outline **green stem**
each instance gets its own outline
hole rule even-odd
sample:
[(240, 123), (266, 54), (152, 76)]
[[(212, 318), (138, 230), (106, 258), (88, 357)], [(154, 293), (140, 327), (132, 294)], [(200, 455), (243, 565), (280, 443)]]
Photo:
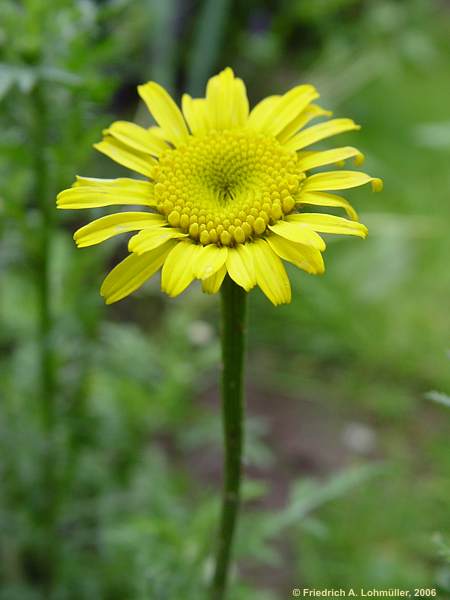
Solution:
[(222, 285), (222, 358), (223, 362), (222, 381), (222, 408), (225, 451), (224, 460), (224, 478), (221, 519), (214, 576), (212, 581), (211, 600), (223, 600), (225, 597), (235, 529), (240, 503), (240, 491), (243, 439), (244, 398), (243, 389), (246, 307), (246, 292), (227, 276)]

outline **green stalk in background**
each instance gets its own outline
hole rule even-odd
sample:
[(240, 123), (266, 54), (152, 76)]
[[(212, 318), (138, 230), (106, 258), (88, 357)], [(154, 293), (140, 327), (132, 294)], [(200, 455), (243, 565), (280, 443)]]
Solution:
[(175, 22), (177, 11), (176, 1), (172, 0), (165, 0), (163, 3), (158, 0), (152, 0), (149, 7), (150, 15), (153, 26), (153, 33), (149, 42), (149, 52), (151, 64), (151, 77), (172, 92), (175, 88), (175, 67), (177, 56), (177, 33), (175, 29)]
[(193, 41), (187, 76), (188, 88), (189, 92), (195, 96), (200, 96), (203, 92), (205, 83), (215, 69), (225, 33), (228, 12), (230, 8), (230, 0), (205, 0), (197, 24), (196, 35)]
[(222, 408), (225, 454), (224, 459), (224, 477), (221, 520), (218, 541), (216, 561), (211, 592), (211, 600), (221, 600), (225, 597), (235, 529), (239, 510), (243, 441), (244, 399), (243, 384), (246, 325), (246, 292), (227, 276), (221, 288), (222, 310), (222, 387)]
[(45, 432), (50, 433), (53, 429), (55, 416), (54, 395), (55, 386), (52, 350), (52, 326), (50, 288), (50, 265), (53, 218), (54, 209), (52, 204), (49, 200), (49, 176), (46, 155), (48, 128), (48, 122), (47, 105), (43, 83), (39, 81), (36, 85), (32, 98), (34, 106), (34, 125), (35, 129), (34, 148), (34, 177), (35, 183), (33, 192), (34, 200), (39, 208), (40, 215), (39, 230), (39, 239), (40, 245), (38, 253), (36, 277), (37, 279), (39, 306), (39, 324), (40, 374), (41, 380), (40, 385), (42, 401), (42, 421)]
[(34, 179), (33, 200), (39, 208), (40, 219), (39, 226), (39, 245), (36, 264), (36, 279), (38, 295), (39, 324), (37, 328), (40, 371), (40, 403), (43, 439), (42, 482), (42, 505), (41, 510), (43, 531), (45, 538), (45, 585), (48, 593), (52, 584), (52, 572), (55, 562), (55, 528), (57, 499), (54, 446), (54, 437), (56, 413), (55, 398), (55, 374), (53, 353), (50, 269), (54, 209), (49, 197), (50, 179), (46, 150), (48, 146), (48, 105), (43, 81), (38, 81), (31, 97), (34, 111)]

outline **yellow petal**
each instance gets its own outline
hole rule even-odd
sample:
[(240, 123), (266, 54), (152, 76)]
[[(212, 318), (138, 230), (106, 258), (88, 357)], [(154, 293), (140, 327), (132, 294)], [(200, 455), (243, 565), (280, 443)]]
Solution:
[(305, 156), (299, 156), (298, 163), (299, 170), (305, 171), (314, 168), (341, 162), (351, 158), (355, 158), (355, 162), (357, 165), (361, 165), (364, 159), (364, 155), (354, 147), (349, 146), (323, 151), (313, 152), (309, 153)]
[(379, 178), (374, 178), (364, 173), (352, 171), (329, 171), (312, 175), (306, 178), (302, 186), (301, 193), (316, 191), (328, 191), (346, 189), (360, 186), (370, 182), (374, 191), (380, 191), (382, 188), (382, 182)]
[(291, 241), (307, 245), (322, 251), (326, 246), (322, 238), (309, 227), (305, 225), (295, 223), (286, 221), (279, 221), (273, 225), (269, 225), (269, 229), (275, 233)]
[(169, 227), (158, 227), (147, 231), (142, 231), (132, 237), (129, 242), (128, 246), (128, 250), (139, 255), (143, 254), (163, 244), (169, 240), (186, 237), (188, 235)]
[(168, 142), (168, 140), (166, 137), (164, 132), (161, 127), (157, 126), (151, 126), (147, 129), (155, 138), (156, 136), (159, 140), (164, 142)]
[(188, 94), (184, 94), (182, 98), (182, 107), (185, 118), (193, 135), (200, 135), (204, 134), (208, 131), (209, 127), (206, 114), (206, 99), (193, 99)]
[(297, 151), (322, 140), (329, 137), (345, 132), (353, 130), (359, 130), (360, 126), (356, 124), (350, 119), (342, 118), (344, 119), (333, 119), (326, 122), (315, 125), (301, 131), (283, 145), (289, 150)]
[(137, 289), (162, 266), (166, 257), (176, 243), (175, 241), (170, 241), (165, 244), (141, 256), (134, 254), (130, 255), (116, 266), (106, 277), (101, 287), (100, 293), (105, 299), (107, 304), (111, 304), (127, 296)]
[(261, 130), (266, 122), (267, 117), (278, 104), (281, 98), (282, 97), (278, 95), (277, 95), (267, 97), (259, 102), (251, 111), (248, 120), (248, 127), (256, 131), (261, 131)]
[(144, 154), (135, 149), (131, 149), (111, 136), (107, 136), (99, 143), (93, 145), (97, 150), (123, 166), (148, 177), (152, 178), (153, 168), (156, 164), (156, 160), (147, 154)]
[(294, 122), (311, 101), (319, 96), (314, 87), (310, 85), (301, 85), (295, 87), (282, 96), (276, 96), (267, 98), (254, 108), (249, 119), (249, 125), (254, 129), (275, 136), (279, 135), (283, 137), (285, 130), (289, 130), (291, 123)]
[(187, 127), (181, 112), (171, 97), (163, 87), (154, 82), (149, 82), (138, 87), (138, 92), (156, 121), (163, 131), (166, 138), (176, 146), (187, 140), (189, 135)]
[(194, 278), (193, 267), (194, 262), (199, 252), (201, 247), (187, 240), (178, 242), (169, 254), (164, 264), (162, 271), (161, 287), (169, 296), (174, 297), (178, 295), (184, 291)]
[(216, 76), (209, 79), (206, 89), (206, 102), (208, 117), (211, 127), (218, 130), (231, 127), (232, 92), (234, 75), (230, 68), (227, 68)]
[(235, 78), (231, 69), (227, 68), (218, 75), (210, 79), (207, 86), (207, 95), (205, 99), (192, 99), (186, 94), (183, 105), (183, 110), (192, 132), (197, 135), (205, 133), (211, 129), (228, 129), (246, 126), (249, 110), (249, 105), (245, 85), (241, 79)]
[(228, 249), (227, 247), (219, 247), (214, 244), (210, 244), (200, 248), (193, 265), (193, 269), (194, 277), (203, 280), (208, 278), (215, 274), (225, 263), (227, 259)]
[(274, 305), (291, 302), (291, 290), (289, 280), (282, 262), (264, 239), (258, 239), (248, 245), (253, 257), (255, 267), (257, 284)]
[(247, 123), (249, 112), (249, 103), (244, 82), (239, 78), (235, 78), (234, 81), (233, 91), (234, 91), (233, 95), (234, 103), (233, 101), (232, 123), (234, 126), (241, 127), (246, 125)]
[(256, 284), (256, 274), (252, 254), (247, 245), (239, 244), (235, 247), (229, 248), (226, 266), (228, 273), (233, 280), (247, 291), (253, 288)]
[(330, 117), (332, 115), (332, 111), (327, 110), (315, 104), (311, 104), (299, 113), (297, 117), (277, 135), (278, 140), (282, 143), (286, 142), (290, 138), (298, 131), (315, 118), (322, 116)]
[(320, 252), (312, 247), (290, 241), (282, 237), (275, 234), (267, 237), (267, 241), (271, 247), (279, 257), (292, 263), (301, 269), (311, 274), (320, 274), (324, 272), (324, 265), (323, 258)]
[(57, 207), (61, 209), (76, 209), (93, 208), (117, 205), (141, 205), (155, 207), (154, 190), (152, 183), (127, 178), (109, 179), (100, 179), (92, 178), (78, 177), (72, 188), (62, 191), (57, 197)]
[(367, 236), (367, 228), (363, 224), (340, 217), (332, 215), (317, 213), (303, 213), (290, 215), (288, 218), (291, 223), (307, 225), (315, 231), (323, 233), (330, 233), (352, 235), (358, 236), (364, 238)]
[(262, 129), (265, 133), (276, 136), (283, 135), (286, 129), (289, 130), (290, 126), (304, 110), (311, 101), (319, 97), (317, 90), (311, 85), (301, 85), (295, 87), (281, 97), (279, 101), (273, 108), (271, 112), (267, 115), (266, 120)]
[(110, 127), (102, 132), (106, 135), (109, 134), (120, 142), (136, 150), (145, 154), (150, 154), (157, 157), (163, 152), (169, 148), (167, 144), (148, 130), (134, 123), (123, 121), (118, 121), (113, 123)]
[(116, 235), (127, 232), (151, 228), (158, 227), (165, 223), (165, 219), (162, 215), (142, 212), (123, 212), (101, 217), (78, 229), (74, 234), (74, 239), (78, 247), (85, 247), (100, 243)]
[(305, 204), (321, 206), (340, 207), (344, 209), (349, 217), (354, 220), (358, 220), (358, 214), (349, 202), (344, 198), (337, 195), (324, 192), (304, 192), (306, 193), (301, 193), (297, 199), (297, 204)]
[(86, 187), (99, 186), (103, 188), (110, 188), (115, 190), (124, 189), (128, 190), (132, 189), (137, 193), (148, 193), (153, 194), (153, 190), (154, 184), (144, 180), (124, 177), (120, 178), (108, 178), (110, 179), (79, 176), (77, 174), (73, 187), (79, 187), (83, 186)]
[(202, 280), (202, 288), (203, 292), (210, 294), (214, 294), (218, 292), (222, 284), (224, 278), (226, 274), (226, 268), (224, 264), (215, 274), (206, 279)]

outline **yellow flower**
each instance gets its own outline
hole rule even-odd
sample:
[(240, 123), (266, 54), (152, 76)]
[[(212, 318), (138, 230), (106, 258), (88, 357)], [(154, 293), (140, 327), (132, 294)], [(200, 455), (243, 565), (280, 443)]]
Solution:
[[(104, 139), (94, 147), (120, 164), (144, 176), (145, 180), (128, 178), (102, 179), (79, 177), (71, 188), (59, 193), (57, 207), (65, 209), (93, 208), (115, 205), (142, 205), (150, 209), (145, 212), (121, 212), (102, 217), (77, 230), (74, 237), (78, 247), (91, 246), (123, 232), (137, 232), (128, 242), (130, 254), (109, 273), (100, 289), (108, 304), (117, 301), (133, 292), (162, 267), (162, 288), (169, 296), (178, 296), (195, 279), (201, 279), (204, 292), (217, 293), (226, 274), (247, 291), (258, 285), (274, 305), (291, 302), (291, 289), (282, 259), (312, 274), (324, 273), (322, 253), (326, 245), (319, 233), (335, 233), (366, 237), (367, 230), (348, 201), (330, 192), (355, 187), (371, 182), (374, 190), (381, 189), (381, 180), (350, 170), (334, 170), (309, 174), (310, 170), (354, 158), (359, 165), (364, 157), (357, 149), (348, 146), (324, 151), (304, 149), (324, 139), (360, 127), (349, 119), (333, 119), (305, 128), (312, 119), (331, 115), (313, 102), (319, 95), (312, 85), (300, 85), (281, 96), (271, 96), (261, 101), (250, 111), (244, 83), (228, 68), (208, 81), (205, 98), (194, 99), (185, 93), (182, 99), (182, 112), (163, 88), (153, 81), (140, 86), (137, 90), (159, 126), (147, 129), (126, 121), (114, 122), (104, 133)], [(310, 205), (343, 208), (349, 218), (307, 211)]]

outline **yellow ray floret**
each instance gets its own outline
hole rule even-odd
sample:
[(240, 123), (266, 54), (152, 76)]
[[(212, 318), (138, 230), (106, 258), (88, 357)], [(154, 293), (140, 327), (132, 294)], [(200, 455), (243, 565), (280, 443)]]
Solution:
[(290, 262), (299, 268), (311, 274), (322, 274), (325, 270), (323, 258), (321, 252), (314, 248), (305, 244), (299, 243), (294, 243), (279, 235), (267, 236), (267, 241), (271, 247), (279, 257)]
[(193, 243), (189, 240), (182, 240), (170, 251), (165, 261), (162, 271), (161, 288), (170, 296), (175, 297), (185, 290), (186, 288), (194, 279), (193, 264), (198, 255), (201, 251), (202, 247)]
[(241, 244), (237, 244), (236, 246), (229, 248), (226, 264), (226, 269), (230, 277), (239, 285), (248, 291), (256, 285), (256, 276), (252, 254), (247, 245)]
[(207, 111), (207, 115), (208, 124), (211, 129), (222, 130), (236, 127), (245, 126), (247, 120), (249, 107), (245, 86), (242, 80), (235, 78), (232, 70), (228, 67), (218, 75), (210, 79), (207, 85), (205, 106)]
[(202, 290), (206, 293), (210, 294), (214, 294), (218, 292), (221, 286), (227, 272), (225, 265), (213, 275), (206, 279), (202, 280)]
[(359, 130), (360, 126), (356, 124), (350, 119), (333, 119), (333, 120), (315, 125), (301, 131), (286, 142), (286, 147), (291, 150), (297, 151), (316, 143), (324, 139), (346, 132), (354, 130)]
[(284, 221), (280, 221), (268, 227), (271, 231), (292, 242), (304, 244), (321, 251), (325, 250), (326, 246), (322, 238), (310, 227), (305, 224), (298, 224), (286, 220)]
[(93, 145), (97, 150), (123, 166), (145, 176), (151, 178), (153, 174), (153, 167), (156, 163), (155, 159), (149, 154), (145, 154), (124, 144), (112, 136), (107, 134), (102, 141)]
[(256, 279), (258, 285), (274, 305), (289, 303), (291, 300), (291, 287), (283, 264), (278, 255), (273, 252), (269, 244), (265, 239), (259, 239), (250, 245), (250, 249), (253, 255)]
[(312, 175), (306, 179), (301, 189), (301, 193), (315, 191), (325, 191), (347, 189), (360, 186), (370, 182), (375, 191), (381, 191), (382, 187), (382, 183), (380, 179), (371, 177), (363, 173), (351, 171), (328, 171), (330, 172), (319, 173)]
[(354, 220), (358, 221), (358, 216), (356, 211), (346, 199), (338, 195), (325, 192), (320, 192), (305, 192), (299, 195), (298, 200), (298, 205), (300, 206), (305, 204), (310, 205), (334, 207), (339, 207), (344, 209), (349, 217)]
[(154, 82), (150, 82), (139, 86), (137, 90), (162, 130), (166, 139), (176, 145), (180, 144), (188, 138), (188, 130), (182, 114), (175, 103), (167, 92), (161, 86)]
[(205, 280), (212, 276), (223, 267), (227, 260), (228, 252), (228, 248), (223, 246), (219, 247), (214, 244), (207, 244), (209, 245), (202, 246), (195, 259), (192, 269), (194, 277), (198, 279)]
[(165, 222), (163, 215), (141, 212), (123, 212), (105, 216), (93, 221), (77, 230), (74, 235), (74, 239), (78, 247), (84, 247), (100, 243), (118, 234), (133, 231), (151, 229), (159, 226)]
[(129, 147), (145, 154), (149, 154), (153, 156), (158, 157), (169, 148), (168, 143), (150, 131), (135, 124), (123, 121), (119, 121), (114, 123), (108, 128), (103, 131), (104, 135), (109, 135)]
[(77, 177), (73, 187), (63, 191), (57, 196), (57, 207), (63, 209), (95, 208), (116, 205), (142, 205), (150, 207), (157, 206), (154, 196), (154, 186), (149, 182), (127, 178), (109, 179), (104, 179)]
[(354, 235), (365, 238), (368, 232), (367, 228), (363, 224), (340, 217), (332, 215), (313, 213), (301, 213), (288, 216), (288, 222), (293, 225), (297, 224), (301, 224), (309, 227), (316, 232), (327, 233)]
[(107, 304), (113, 303), (129, 295), (137, 289), (150, 277), (160, 269), (168, 255), (175, 245), (175, 242), (170, 241), (143, 255), (131, 254), (121, 262), (108, 274), (103, 283), (100, 290), (101, 295), (105, 298)]
[[(366, 238), (367, 228), (359, 222), (357, 213), (347, 200), (334, 192), (371, 183), (374, 192), (381, 190), (382, 180), (353, 170), (321, 170), (330, 165), (342, 166), (346, 160), (353, 159), (357, 167), (363, 163), (363, 154), (352, 145), (318, 151), (313, 145), (330, 137), (360, 129), (351, 119), (329, 119), (332, 113), (313, 103), (320, 95), (312, 85), (301, 84), (284, 94), (271, 96), (263, 100), (250, 111), (245, 84), (228, 68), (209, 80), (204, 98), (193, 98), (184, 93), (181, 110), (163, 87), (152, 81), (138, 87), (138, 91), (157, 124), (144, 127), (118, 120), (105, 130), (103, 139), (95, 145), (96, 149), (126, 168), (139, 174), (141, 179), (125, 177), (114, 179), (78, 177), (73, 186), (57, 195), (57, 207), (64, 209), (95, 208), (118, 205), (144, 207), (101, 217), (77, 230), (73, 236), (79, 247), (97, 244), (121, 233), (134, 232), (128, 243), (129, 255), (110, 272), (101, 286), (101, 293), (107, 303), (115, 302), (129, 295), (161, 269), (161, 289), (170, 296), (178, 296), (195, 280), (200, 280), (203, 291), (212, 294), (218, 292), (226, 275), (248, 292), (257, 285), (275, 305), (291, 302), (291, 289), (283, 260), (311, 274), (324, 273), (323, 252), (326, 246), (321, 234), (341, 234)], [(313, 205), (344, 210), (349, 218), (308, 211)], [(314, 119), (325, 119), (320, 123), (309, 125)]]
[(130, 239), (128, 246), (129, 251), (140, 255), (150, 251), (171, 239), (179, 239), (187, 236), (188, 235), (171, 228), (156, 227), (146, 231), (141, 231)]
[(353, 158), (358, 166), (362, 164), (364, 160), (363, 154), (358, 150), (350, 146), (329, 150), (304, 153), (299, 156), (298, 166), (303, 172), (314, 168), (321, 167), (326, 165), (342, 163), (346, 160)]

